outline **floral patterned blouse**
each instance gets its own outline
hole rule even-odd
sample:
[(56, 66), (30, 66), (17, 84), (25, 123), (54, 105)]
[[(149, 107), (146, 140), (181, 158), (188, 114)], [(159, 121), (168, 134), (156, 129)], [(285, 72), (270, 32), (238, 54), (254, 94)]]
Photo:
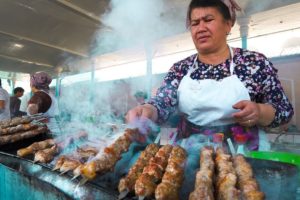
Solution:
[[(270, 127), (276, 127), (289, 121), (292, 117), (294, 112), (292, 106), (284, 92), (277, 75), (277, 69), (274, 68), (272, 63), (262, 54), (255, 52), (235, 47), (233, 60), (235, 64), (234, 75), (235, 73), (248, 90), (251, 100), (258, 103), (271, 103), (276, 110), (274, 121), (270, 125)], [(158, 90), (155, 97), (151, 98), (149, 102), (157, 108), (158, 112), (159, 123), (162, 123), (167, 120), (171, 113), (175, 111), (178, 105), (177, 90), (181, 80), (187, 73), (189, 68), (193, 66), (194, 60), (197, 54), (191, 56), (174, 64), (165, 77), (161, 86)], [(215, 66), (203, 63), (197, 59), (198, 64), (198, 68), (191, 74), (191, 78), (196, 80), (209, 79), (221, 80), (226, 77), (230, 76), (230, 59), (227, 59), (226, 61)]]

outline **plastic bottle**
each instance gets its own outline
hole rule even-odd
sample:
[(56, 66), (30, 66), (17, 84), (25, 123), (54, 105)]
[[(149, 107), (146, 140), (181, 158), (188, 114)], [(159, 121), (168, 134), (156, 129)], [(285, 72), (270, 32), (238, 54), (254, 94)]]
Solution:
[(215, 150), (218, 148), (223, 148), (223, 146), (224, 134), (222, 133), (215, 133), (213, 136), (213, 142), (214, 146), (213, 144)]
[(237, 154), (241, 154), (245, 156), (247, 156), (248, 152), (248, 150), (246, 146), (247, 139), (247, 135), (243, 134), (236, 134), (234, 137), (234, 139), (236, 143), (236, 152)]

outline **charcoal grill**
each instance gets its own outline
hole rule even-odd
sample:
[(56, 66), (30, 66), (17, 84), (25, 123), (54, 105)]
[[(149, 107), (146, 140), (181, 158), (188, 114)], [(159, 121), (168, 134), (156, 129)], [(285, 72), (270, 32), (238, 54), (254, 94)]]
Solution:
[[(117, 185), (121, 177), (125, 175), (130, 166), (134, 163), (133, 157), (137, 158), (137, 154), (132, 152), (140, 152), (144, 147), (137, 144), (132, 144), (128, 152), (124, 154), (122, 159), (116, 165), (114, 172), (109, 172), (102, 176), (98, 176), (95, 180), (90, 181), (82, 186), (77, 187), (80, 179), (71, 180), (72, 176), (72, 172), (60, 176), (58, 172), (52, 172), (53, 165), (49, 164), (45, 164), (33, 163), (32, 160), (16, 156), (16, 150), (21, 147), (14, 144), (15, 150), (10, 146), (10, 148), (6, 149), (1, 148), (0, 155), (1, 170), (7, 173), (13, 173), (17, 176), (21, 176), (25, 179), (29, 181), (33, 191), (38, 190), (48, 193), (55, 194), (55, 199), (94, 199), (109, 200), (118, 199)], [(266, 195), (266, 200), (283, 200), (300, 199), (298, 191), (300, 187), (300, 179), (299, 170), (295, 165), (272, 161), (249, 158), (247, 158), (253, 169), (255, 176), (259, 183), (262, 190)], [(200, 165), (196, 166), (187, 166), (188, 171), (191, 172), (188, 176), (185, 172), (186, 177), (184, 184), (181, 190), (181, 199), (188, 199), (188, 194), (194, 189), (195, 174)], [(137, 199), (136, 197), (130, 196), (126, 199)], [(24, 143), (19, 145), (24, 147)], [(3, 179), (3, 175), (0, 179)]]

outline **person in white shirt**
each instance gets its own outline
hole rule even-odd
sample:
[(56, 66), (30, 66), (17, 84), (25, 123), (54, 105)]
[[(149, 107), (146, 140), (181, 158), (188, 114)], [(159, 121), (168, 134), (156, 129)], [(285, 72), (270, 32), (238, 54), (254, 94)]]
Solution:
[(0, 121), (1, 121), (5, 120), (10, 119), (10, 97), (8, 93), (5, 89), (2, 88), (2, 83), (0, 78)]

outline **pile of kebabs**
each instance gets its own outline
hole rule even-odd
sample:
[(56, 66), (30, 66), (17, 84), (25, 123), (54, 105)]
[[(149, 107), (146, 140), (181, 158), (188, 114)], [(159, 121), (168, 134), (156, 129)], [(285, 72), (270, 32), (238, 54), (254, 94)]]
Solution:
[(89, 146), (85, 146), (77, 149), (73, 155), (63, 155), (58, 158), (54, 167), (54, 170), (58, 170), (63, 173), (68, 171), (72, 171), (75, 178), (82, 175), (84, 181), (95, 179), (97, 175), (102, 175), (109, 171), (113, 170), (118, 160), (121, 159), (122, 154), (128, 151), (129, 147), (133, 140), (133, 138), (138, 133), (137, 129), (126, 129), (123, 135), (122, 135), (109, 146), (105, 147), (103, 151), (99, 151), (99, 148)]
[[(184, 180), (184, 172), (187, 155), (185, 149), (179, 146), (166, 145), (162, 146), (153, 143), (148, 145), (131, 168), (126, 176), (120, 179), (118, 187), (120, 194), (120, 199), (126, 196), (135, 194), (139, 199), (175, 200), (181, 199), (179, 193)], [(203, 147), (200, 153), (200, 168), (196, 175), (195, 187), (193, 192), (189, 196), (189, 200), (215, 200), (236, 200), (240, 199), (247, 200), (264, 200), (264, 193), (259, 190), (259, 186), (253, 175), (253, 170), (242, 155), (232, 156), (225, 153), (223, 149), (219, 148), (215, 151), (213, 147)], [(85, 181), (94, 179), (97, 175), (101, 175), (113, 170), (117, 162), (128, 149), (139, 133), (137, 129), (126, 129), (124, 133), (111, 144), (102, 150), (92, 146), (86, 145), (77, 148), (73, 154), (69, 155), (62, 155), (56, 158), (53, 170), (58, 170), (62, 173), (72, 171), (75, 178), (81, 175)], [(17, 154), (22, 157), (32, 154), (34, 154), (34, 161), (38, 162), (49, 163), (59, 152), (61, 148), (59, 143), (53, 139), (49, 139), (44, 141), (34, 143), (27, 147), (18, 151)]]
[(43, 124), (39, 123), (35, 123), (33, 122), (33, 118), (28, 116), (24, 116), (26, 117), (17, 117), (10, 120), (2, 121), (0, 123), (0, 146), (13, 143), (19, 141), (29, 138), (35, 137), (36, 136), (47, 132), (48, 130), (47, 126)]
[[(136, 162), (129, 171), (126, 177), (122, 178), (119, 183), (118, 189), (120, 193), (120, 198), (124, 197), (128, 194), (135, 194), (139, 199), (143, 199), (172, 200), (176, 200), (180, 199), (179, 193), (184, 179), (184, 169), (187, 156), (186, 152), (182, 147), (167, 145), (160, 147), (154, 144), (149, 144), (141, 154)], [(215, 151), (213, 147), (203, 147), (200, 153), (200, 169), (197, 173), (195, 182), (194, 191), (190, 193), (189, 200), (263, 200), (265, 197), (264, 193), (260, 191), (257, 181), (255, 180), (251, 166), (247, 162), (243, 155), (232, 156), (226, 153), (223, 149), (219, 148)]]
[(138, 159), (136, 163), (132, 166), (128, 173), (126, 177), (122, 178), (119, 183), (118, 189), (120, 193), (120, 198), (124, 197), (128, 193), (133, 193), (141, 199), (148, 198), (155, 196), (155, 199), (161, 200), (166, 199), (179, 199), (179, 191), (184, 179), (184, 166), (186, 158), (186, 152), (183, 148), (179, 146), (165, 145), (159, 148), (156, 144), (149, 144), (146, 148), (141, 154)]
[(48, 139), (40, 142), (36, 142), (25, 148), (19, 149), (16, 154), (21, 157), (34, 156), (33, 162), (48, 163), (54, 160), (54, 166), (53, 170), (58, 170), (62, 173), (65, 173), (69, 171), (73, 171), (74, 178), (81, 175), (85, 180), (91, 180), (95, 178), (97, 174), (101, 175), (109, 171), (112, 171), (118, 160), (121, 159), (121, 155), (127, 151), (134, 138), (138, 133), (137, 129), (126, 129), (123, 135), (118, 138), (110, 145), (104, 148), (103, 152), (98, 148), (96, 146), (86, 145), (77, 148), (72, 154), (56, 156), (73, 141), (87, 136), (87, 133), (80, 133), (74, 136), (66, 138), (61, 141), (58, 139)]
[(189, 200), (215, 200), (213, 199), (222, 200), (263, 200), (265, 197), (264, 193), (260, 191), (259, 186), (253, 175), (252, 169), (245, 159), (243, 155), (239, 155), (231, 157), (231, 155), (225, 153), (223, 149), (219, 147), (215, 153), (213, 147), (206, 147), (201, 150), (200, 159), (200, 169), (196, 175), (195, 188), (193, 192), (189, 195)]
[(34, 162), (47, 163), (51, 162), (59, 152), (61, 152), (63, 148), (65, 148), (76, 140), (87, 137), (87, 133), (85, 132), (78, 132), (80, 133), (73, 135), (75, 136), (67, 136), (62, 139), (64, 140), (58, 139), (47, 139), (43, 141), (35, 142), (27, 147), (18, 150), (17, 153), (18, 156), (23, 157), (34, 156)]

